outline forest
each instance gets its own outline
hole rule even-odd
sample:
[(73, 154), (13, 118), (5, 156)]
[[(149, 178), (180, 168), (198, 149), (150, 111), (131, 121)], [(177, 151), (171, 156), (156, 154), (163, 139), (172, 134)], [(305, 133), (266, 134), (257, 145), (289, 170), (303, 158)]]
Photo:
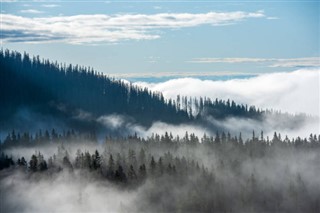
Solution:
[(212, 99), (205, 97), (188, 97), (179, 95), (174, 99), (167, 99), (159, 92), (152, 92), (146, 88), (141, 88), (125, 81), (107, 76), (89, 67), (63, 64), (22, 53), (0, 49), (0, 183), (1, 199), (0, 212), (48, 212), (48, 208), (52, 212), (320, 212), (320, 136), (318, 132), (312, 134), (307, 138), (291, 136), (288, 131), (300, 133), (301, 129), (309, 131), (307, 124), (318, 124), (317, 118), (304, 114), (291, 114), (271, 109), (262, 109), (229, 100)]
[[(272, 138), (265, 138), (262, 131), (258, 134), (252, 133), (252, 138), (244, 140), (241, 135), (235, 136), (222, 132), (212, 136), (205, 135), (200, 138), (187, 131), (184, 137), (174, 136), (170, 133), (163, 135), (155, 134), (145, 139), (135, 135), (119, 138), (106, 137), (103, 143), (98, 143), (94, 135), (82, 135), (69, 130), (62, 134), (45, 131), (42, 137), (40, 133), (33, 136), (29, 133), (29, 142), (26, 141), (27, 136), (18, 137), (19, 133), (10, 132), (1, 148), (0, 165), (2, 200), (2, 211), (7, 212), (39, 212), (52, 207), (53, 203), (60, 202), (54, 193), (59, 193), (69, 204), (62, 203), (52, 212), (70, 211), (75, 212), (79, 211), (100, 212), (106, 211), (121, 212), (319, 212), (320, 208), (319, 166), (320, 160), (320, 135), (310, 134), (309, 138), (290, 138), (275, 132)], [(41, 190), (43, 203), (38, 204), (28, 192), (22, 192), (20, 187), (34, 193)], [(110, 200), (107, 199), (101, 203), (100, 193), (117, 197)], [(71, 190), (67, 195), (55, 191), (62, 187)]]

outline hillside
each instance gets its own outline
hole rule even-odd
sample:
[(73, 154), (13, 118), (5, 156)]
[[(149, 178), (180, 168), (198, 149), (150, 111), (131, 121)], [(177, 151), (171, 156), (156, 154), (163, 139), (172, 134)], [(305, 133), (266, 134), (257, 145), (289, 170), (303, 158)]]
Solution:
[(119, 114), (130, 116), (134, 121), (143, 125), (149, 125), (156, 120), (171, 123), (185, 122), (189, 120), (188, 114), (178, 109), (171, 103), (166, 103), (161, 93), (152, 93), (146, 89), (140, 88), (124, 83), (119, 80), (112, 79), (95, 71), (91, 68), (61, 64), (47, 60), (42, 60), (38, 57), (31, 58), (27, 53), (22, 54), (6, 50), (0, 52), (0, 57), (1, 73), (0, 71), (1, 108), (0, 112), (1, 120), (6, 120), (15, 115), (20, 108), (26, 107), (39, 113), (46, 114), (50, 114), (61, 118), (68, 119), (75, 113), (75, 110), (89, 114), (94, 118), (102, 115), (113, 114)]
[(107, 76), (97, 72), (93, 68), (63, 64), (30, 56), (26, 53), (22, 54), (18, 52), (1, 49), (0, 54), (0, 98), (1, 102), (0, 115), (0, 130), (7, 130), (20, 127), (37, 129), (42, 128), (70, 128), (93, 131), (104, 127), (97, 120), (103, 116), (110, 115), (121, 115), (134, 124), (146, 127), (150, 127), (155, 122), (163, 122), (169, 124), (175, 124), (190, 123), (209, 127), (213, 132), (220, 127), (208, 121), (208, 118), (223, 120), (230, 117), (250, 118), (256, 120), (261, 120), (265, 114), (285, 117), (285, 119), (295, 119), (295, 123), (299, 123), (303, 117), (295, 117), (258, 109), (253, 106), (238, 105), (234, 101), (212, 100), (205, 98), (196, 99), (196, 98), (178, 96), (176, 100), (165, 100), (161, 93), (152, 92), (145, 88), (141, 88)]

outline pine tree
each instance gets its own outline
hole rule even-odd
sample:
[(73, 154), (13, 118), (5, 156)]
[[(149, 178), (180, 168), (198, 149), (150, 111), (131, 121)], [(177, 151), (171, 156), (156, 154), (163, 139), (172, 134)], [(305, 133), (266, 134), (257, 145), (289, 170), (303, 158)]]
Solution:
[(146, 178), (147, 174), (146, 168), (145, 164), (142, 164), (139, 168), (139, 177), (143, 180)]
[(31, 160), (29, 162), (29, 167), (30, 171), (35, 172), (37, 171), (38, 167), (38, 160), (36, 156), (37, 155), (32, 155)]
[(150, 171), (151, 175), (155, 175), (156, 167), (156, 163), (153, 156), (152, 157), (150, 163)]
[(130, 165), (130, 167), (128, 173), (128, 178), (131, 180), (136, 180), (137, 178), (136, 172), (135, 171), (133, 165)]
[(115, 175), (114, 177), (115, 181), (122, 182), (126, 182), (127, 180), (127, 178), (125, 174), (121, 165), (119, 165), (117, 171), (116, 169)]

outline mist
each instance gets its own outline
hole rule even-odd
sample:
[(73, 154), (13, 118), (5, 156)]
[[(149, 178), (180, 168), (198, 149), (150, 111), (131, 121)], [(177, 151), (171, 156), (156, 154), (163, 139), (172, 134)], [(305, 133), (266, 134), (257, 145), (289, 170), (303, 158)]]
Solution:
[(211, 116), (205, 116), (204, 123), (182, 123), (178, 125), (170, 124), (159, 121), (154, 122), (150, 127), (145, 127), (141, 125), (134, 123), (132, 119), (123, 115), (113, 114), (109, 116), (103, 116), (98, 119), (106, 128), (110, 129), (119, 136), (133, 135), (135, 134), (146, 139), (154, 134), (164, 135), (166, 132), (171, 133), (175, 136), (183, 137), (186, 132), (193, 133), (200, 138), (205, 134), (209, 136), (213, 136), (218, 132), (228, 132), (234, 135), (238, 135), (241, 133), (244, 139), (252, 138), (252, 132), (255, 131), (258, 135), (262, 130), (265, 136), (272, 137), (275, 132), (281, 132), (283, 136), (287, 136), (290, 138), (303, 137), (309, 137), (310, 133), (314, 133), (319, 134), (320, 132), (319, 120), (317, 117), (305, 116), (289, 117), (291, 116), (280, 116), (276, 114), (266, 114), (260, 119), (235, 117), (230, 116), (225, 119), (217, 119)]
[(137, 192), (133, 191), (121, 191), (111, 184), (105, 181), (92, 180), (79, 176), (81, 174), (70, 174), (65, 172), (61, 173), (57, 176), (48, 178), (44, 175), (30, 177), (23, 173), (19, 172), (6, 176), (6, 174), (2, 174), (1, 181), (2, 201), (4, 204), (1, 209), (2, 212), (121, 212), (122, 209), (129, 204), (131, 204)]
[[(318, 139), (310, 144), (288, 145), (284, 142), (271, 144), (269, 147), (260, 142), (249, 141), (246, 145), (236, 144), (231, 141), (219, 143), (173, 143), (145, 141), (107, 139), (104, 144), (81, 145), (68, 141), (58, 144), (52, 143), (47, 146), (40, 146), (29, 148), (13, 148), (4, 150), (6, 154), (13, 157), (15, 162), (23, 155), (29, 163), (32, 154), (43, 156), (48, 163), (48, 170), (32, 172), (30, 167), (16, 165), (0, 171), (0, 187), (2, 195), (1, 211), (6, 212), (178, 212), (193, 212), (197, 211), (206, 212), (218, 211), (239, 212), (317, 212), (320, 208), (319, 203), (320, 191), (319, 170), (320, 160)], [(100, 154), (101, 167), (95, 169), (91, 167), (77, 167), (77, 150), (89, 152), (93, 160), (96, 149)], [(128, 179), (120, 181), (109, 177), (107, 172), (111, 154), (114, 156), (115, 167), (121, 164)], [(143, 162), (146, 166), (147, 175), (144, 179), (138, 172), (138, 168)], [(130, 163), (137, 173), (137, 178), (130, 179), (129, 168)], [(72, 169), (62, 161), (67, 156), (72, 165)], [(49, 165), (49, 157), (56, 155), (56, 162)], [(155, 159), (155, 170), (153, 170), (151, 157)], [(144, 157), (140, 157), (142, 148), (145, 153)], [(175, 168), (172, 174), (171, 165)]]
[[(198, 136), (205, 134), (214, 134), (217, 130), (229, 132), (233, 134), (238, 134), (242, 132), (245, 138), (251, 137), (252, 131), (260, 132), (264, 131), (265, 135), (271, 137), (275, 131), (281, 132), (290, 138), (299, 136), (304, 137), (308, 137), (311, 132), (320, 134), (319, 109), (320, 98), (319, 89), (320, 69), (312, 69), (302, 69), (291, 72), (264, 74), (246, 79), (237, 79), (222, 81), (203, 80), (191, 78), (182, 78), (169, 80), (165, 82), (159, 83), (135, 82), (134, 84), (140, 86), (156, 91), (162, 92), (165, 98), (170, 99), (176, 99), (177, 95), (192, 97), (207, 97), (212, 99), (233, 100), (239, 103), (260, 107), (263, 110), (270, 109), (285, 113), (289, 113), (298, 117), (301, 114), (309, 115), (301, 119), (299, 118), (293, 121), (282, 116), (266, 115), (261, 120), (257, 120), (249, 118), (242, 118), (229, 116), (225, 119), (219, 120), (211, 116), (205, 118), (209, 125), (196, 126), (192, 126)], [(158, 132), (169, 131), (181, 133), (181, 126), (185, 129), (184, 125), (174, 126), (166, 124), (160, 124), (161, 128), (157, 128), (160, 123), (156, 123), (149, 129)]]
[(305, 113), (309, 115), (319, 116), (319, 105), (320, 101), (319, 88), (320, 70), (315, 68), (313, 69), (302, 69), (290, 72), (283, 72), (266, 74), (262, 74), (258, 76), (245, 79), (237, 79), (222, 81), (203, 80), (192, 78), (182, 78), (169, 80), (165, 82), (159, 83), (135, 82), (134, 84), (151, 89), (153, 91), (157, 91), (162, 92), (165, 98), (171, 98), (175, 99), (178, 95), (193, 97), (208, 97), (215, 100), (216, 98), (225, 100), (230, 99), (243, 104), (253, 105), (260, 108), (267, 109), (281, 110), (282, 112), (297, 113)]

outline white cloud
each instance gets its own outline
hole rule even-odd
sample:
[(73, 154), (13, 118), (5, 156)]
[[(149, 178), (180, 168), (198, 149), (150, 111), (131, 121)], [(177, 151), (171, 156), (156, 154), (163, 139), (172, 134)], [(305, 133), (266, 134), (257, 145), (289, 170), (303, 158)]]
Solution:
[(269, 61), (269, 59), (257, 58), (196, 58), (191, 61), (188, 62), (195, 63), (238, 63), (255, 62), (262, 62)]
[[(52, 179), (41, 178), (37, 181), (29, 181), (27, 177), (22, 173), (17, 173), (1, 178), (0, 185), (2, 192), (6, 194), (6, 197), (1, 197), (2, 204), (6, 204), (1, 207), (2, 212), (19, 212), (23, 213), (32, 212), (50, 212), (54, 213), (65, 212), (122, 212), (125, 206), (134, 206), (139, 191), (120, 190), (106, 180), (100, 181), (93, 181), (93, 179), (86, 179), (87, 176), (76, 172), (73, 176), (66, 172), (62, 172), (57, 176), (52, 176)], [(33, 202), (35, 195), (41, 196), (41, 200)], [(26, 152), (22, 154), (26, 157)]]
[(42, 7), (49, 8), (61, 7), (59, 6), (61, 5), (54, 4), (43, 4)]
[(320, 69), (303, 69), (292, 72), (286, 73), (279, 73), (265, 74), (255, 77), (247, 79), (236, 79), (225, 81), (220, 81), (202, 80), (191, 78), (183, 78), (170, 80), (162, 83), (153, 83), (137, 82), (136, 85), (147, 87), (154, 91), (159, 91), (163, 93), (164, 97), (169, 98), (174, 98), (178, 95), (197, 97), (204, 96), (209, 97), (213, 99), (217, 98), (227, 100), (225, 99), (230, 99), (234, 100), (238, 103), (242, 103), (259, 107), (279, 110), (292, 113), (299, 113), (301, 112), (318, 116), (320, 115), (319, 110), (320, 94), (319, 90), (320, 76)]
[(107, 127), (112, 129), (113, 130), (121, 127), (125, 124), (126, 120), (126, 118), (124, 116), (112, 114), (113, 115), (103, 116), (100, 117), (96, 120), (101, 123)]
[(20, 10), (21, 13), (25, 13), (36, 14), (40, 14), (45, 12), (33, 9), (28, 9), (26, 10)]
[(272, 64), (271, 67), (320, 67), (320, 57), (312, 57), (308, 58), (304, 58), (288, 59), (280, 59), (274, 61), (276, 62)]
[[(209, 25), (216, 26), (229, 24), (250, 18), (258, 18), (265, 17), (264, 13), (261, 11), (251, 13), (239, 11), (235, 12), (213, 12), (193, 14), (194, 13), (168, 13), (146, 14), (127, 14), (105, 15), (102, 14), (88, 15), (62, 16), (54, 17), (30, 18), (7, 14), (3, 14), (3, 18), (2, 29), (4, 41), (11, 42), (48, 42), (57, 41), (75, 44), (107, 42), (115, 42), (125, 40), (147, 40), (160, 38), (159, 30), (164, 29), (174, 29), (199, 26), (200, 25)], [(25, 10), (20, 12), (37, 13), (42, 12), (35, 10)]]
[(196, 58), (188, 62), (195, 63), (267, 63), (271, 64), (268, 66), (273, 67), (319, 67), (320, 65), (320, 57), (308, 57), (304, 58), (289, 58), (285, 59), (273, 58)]
[(278, 20), (280, 18), (278, 17), (267, 17), (268, 20)]
[(291, 121), (283, 119), (273, 116), (265, 116), (263, 120), (256, 120), (248, 118), (231, 117), (224, 120), (223, 121), (214, 119), (214, 118), (210, 116), (206, 119), (215, 126), (223, 129), (227, 129), (232, 135), (238, 135), (241, 131), (243, 139), (251, 138), (253, 129), (257, 135), (262, 131), (264, 132), (264, 136), (267, 137), (272, 138), (275, 131), (282, 134), (283, 136), (287, 135), (291, 139), (293, 136), (294, 138), (299, 137), (308, 138), (311, 132), (316, 134), (320, 133), (320, 125), (319, 120), (311, 118), (305, 119), (300, 121), (296, 123), (287, 123)]
[(265, 74), (255, 77), (247, 79), (237, 79), (225, 81), (221, 81), (201, 80), (193, 78), (183, 78), (170, 80), (162, 83), (147, 83), (143, 82), (133, 83), (136, 85), (147, 87), (153, 91), (159, 91), (163, 93), (166, 98), (175, 98), (179, 94), (184, 96), (217, 98), (226, 100), (230, 99), (234, 100), (238, 103), (253, 105), (263, 108), (272, 108), (283, 112), (298, 113), (306, 113), (311, 115), (318, 116), (305, 119), (288, 120), (284, 117), (268, 115), (261, 120), (256, 120), (248, 118), (230, 117), (224, 120), (217, 120), (211, 116), (204, 117), (212, 125), (200, 125), (183, 123), (179, 125), (174, 125), (156, 121), (148, 128), (136, 124), (123, 115), (112, 115), (99, 117), (98, 121), (113, 130), (118, 129), (122, 132), (131, 133), (137, 132), (139, 136), (148, 137), (155, 133), (163, 135), (166, 132), (171, 132), (174, 136), (178, 135), (182, 138), (186, 131), (193, 133), (200, 137), (204, 134), (211, 135), (215, 135), (216, 128), (228, 130), (232, 135), (237, 135), (240, 131), (245, 139), (251, 137), (252, 130), (255, 130), (257, 134), (263, 129), (265, 136), (272, 137), (274, 131), (280, 132), (283, 136), (288, 135), (290, 138), (295, 137), (308, 137), (310, 133), (320, 133), (319, 109), (320, 105), (320, 92), (319, 88), (320, 78), (320, 69), (305, 69), (287, 73), (279, 73)]

